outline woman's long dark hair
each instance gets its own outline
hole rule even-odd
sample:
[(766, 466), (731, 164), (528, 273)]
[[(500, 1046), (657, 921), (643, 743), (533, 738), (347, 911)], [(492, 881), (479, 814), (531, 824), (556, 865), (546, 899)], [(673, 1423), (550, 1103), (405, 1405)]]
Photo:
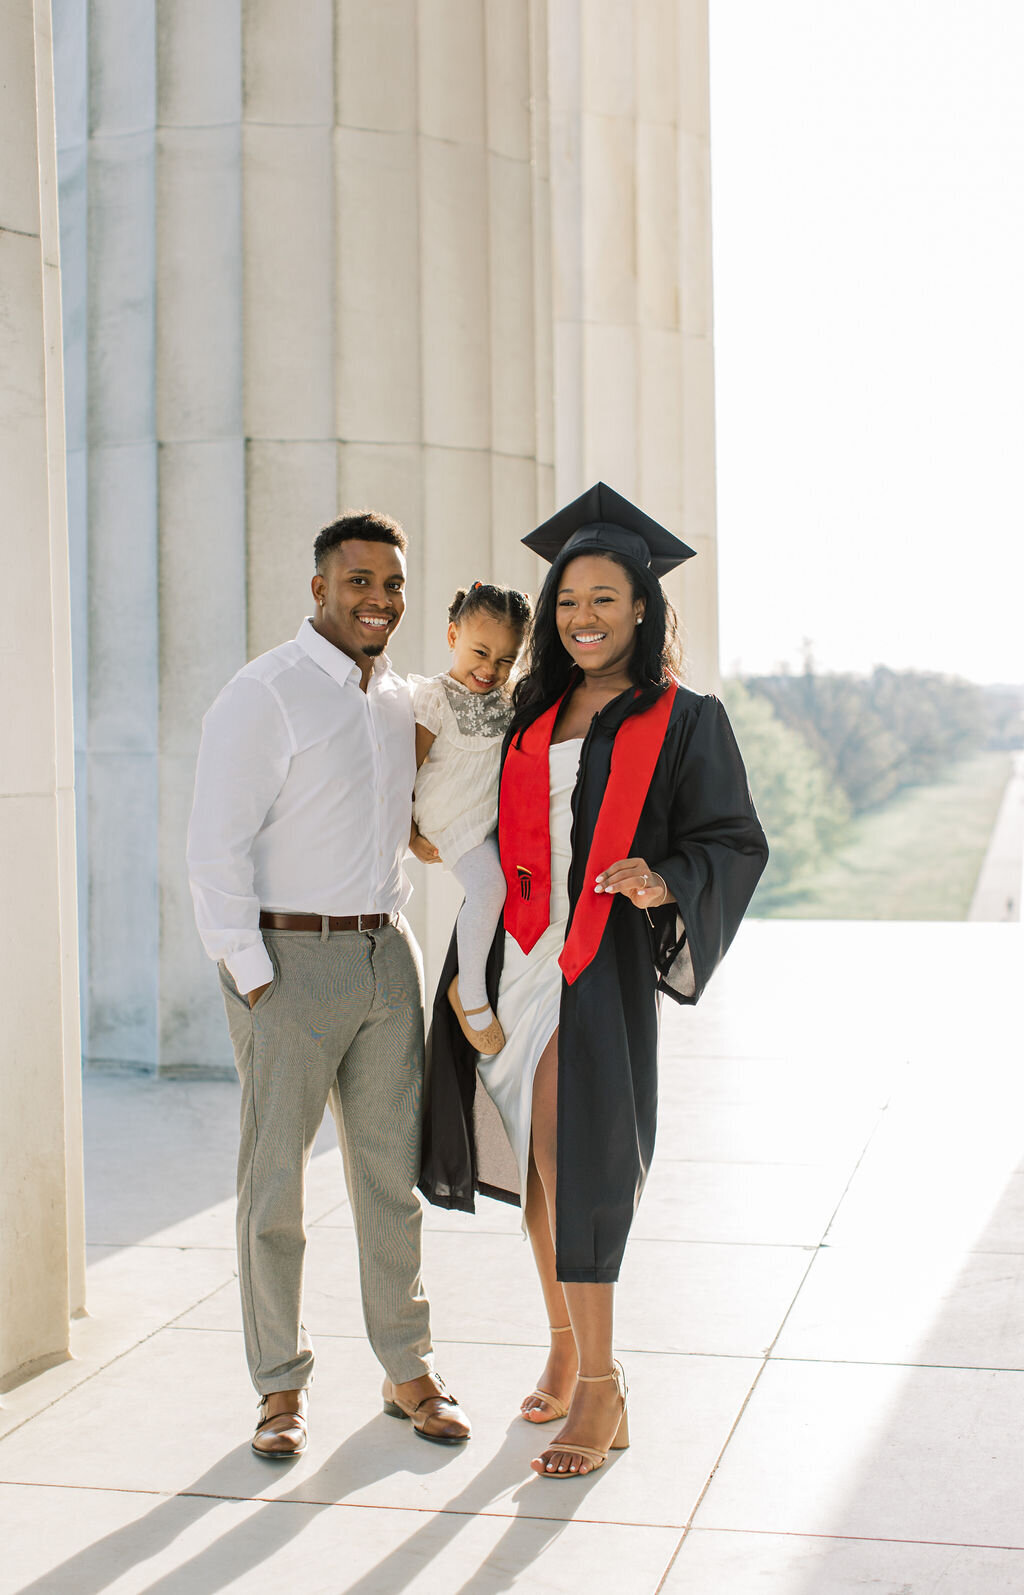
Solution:
[[(563, 694), (576, 667), (561, 641), (556, 622), (558, 593), (566, 566), (579, 554), (571, 551), (561, 553), (552, 565), (539, 597), (529, 639), (527, 663), (514, 691), (513, 732), (521, 731)], [(616, 562), (630, 579), (633, 600), (645, 600), (644, 621), (636, 630), (636, 643), (630, 663), (630, 677), (638, 687), (667, 685), (670, 676), (682, 674), (677, 615), (655, 574), (603, 548), (599, 554)]]

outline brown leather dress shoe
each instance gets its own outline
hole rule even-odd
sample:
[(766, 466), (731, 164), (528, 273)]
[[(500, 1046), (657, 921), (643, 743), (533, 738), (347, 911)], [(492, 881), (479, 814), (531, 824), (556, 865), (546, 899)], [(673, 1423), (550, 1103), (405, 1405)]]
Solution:
[[(382, 1390), (385, 1413), (399, 1419), (410, 1419), (417, 1434), (431, 1442), (448, 1445), (465, 1443), (470, 1437), (471, 1431), (469, 1421), (454, 1396), (453, 1397), (438, 1374), (424, 1375), (432, 1388), (419, 1400), (400, 1396), (394, 1383), (389, 1379), (385, 1379)], [(409, 1381), (418, 1385), (421, 1381)]]
[(259, 1404), (259, 1410), (263, 1415), (257, 1424), (251, 1444), (253, 1451), (263, 1457), (273, 1460), (290, 1460), (306, 1450), (308, 1436), (306, 1422), (307, 1397), (305, 1390), (287, 1393), (294, 1398), (294, 1410), (283, 1410), (270, 1415), (266, 1411), (268, 1397), (264, 1396)]

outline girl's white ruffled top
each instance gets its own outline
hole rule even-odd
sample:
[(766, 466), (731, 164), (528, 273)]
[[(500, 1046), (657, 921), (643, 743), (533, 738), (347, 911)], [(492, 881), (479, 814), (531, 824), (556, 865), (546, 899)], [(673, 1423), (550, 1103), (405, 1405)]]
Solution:
[(487, 693), (476, 693), (446, 673), (427, 678), (409, 674), (416, 721), (436, 736), (427, 757), (418, 770), (414, 790), (414, 816), (418, 830), (437, 847), (444, 865), (449, 869), (496, 828), (498, 777), (502, 739), (513, 715), (509, 695), (499, 688)]

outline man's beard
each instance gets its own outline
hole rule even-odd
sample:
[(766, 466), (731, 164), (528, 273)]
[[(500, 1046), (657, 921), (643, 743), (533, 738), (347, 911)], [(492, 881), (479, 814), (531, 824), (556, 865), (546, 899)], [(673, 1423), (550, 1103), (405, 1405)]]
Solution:
[(372, 658), (376, 658), (382, 655), (385, 651), (386, 644), (383, 643), (379, 644), (372, 644), (364, 647), (362, 651), (365, 657)]

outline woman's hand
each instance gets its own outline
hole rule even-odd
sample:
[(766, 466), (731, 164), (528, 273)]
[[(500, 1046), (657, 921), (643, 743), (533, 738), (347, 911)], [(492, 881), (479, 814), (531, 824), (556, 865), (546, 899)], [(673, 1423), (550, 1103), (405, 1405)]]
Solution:
[(673, 900), (662, 877), (654, 872), (643, 858), (630, 858), (614, 863), (596, 877), (594, 889), (598, 892), (616, 892), (626, 896), (637, 908), (648, 908), (657, 907)]
[(427, 864), (441, 862), (441, 856), (436, 846), (418, 831), (410, 840), (410, 850), (416, 858)]

